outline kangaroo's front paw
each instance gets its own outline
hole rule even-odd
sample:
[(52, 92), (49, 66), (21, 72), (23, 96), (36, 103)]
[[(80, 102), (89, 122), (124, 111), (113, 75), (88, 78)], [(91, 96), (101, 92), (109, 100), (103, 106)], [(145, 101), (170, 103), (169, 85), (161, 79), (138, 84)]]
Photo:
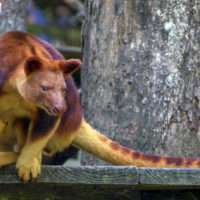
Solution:
[(32, 177), (32, 179), (36, 179), (40, 173), (41, 169), (41, 166), (40, 159), (36, 158), (38, 157), (34, 157), (30, 158), (32, 157), (27, 158), (23, 157), (20, 157), (18, 160), (16, 165), (16, 169), (18, 173), (19, 178), (23, 179), (26, 182), (30, 180)]

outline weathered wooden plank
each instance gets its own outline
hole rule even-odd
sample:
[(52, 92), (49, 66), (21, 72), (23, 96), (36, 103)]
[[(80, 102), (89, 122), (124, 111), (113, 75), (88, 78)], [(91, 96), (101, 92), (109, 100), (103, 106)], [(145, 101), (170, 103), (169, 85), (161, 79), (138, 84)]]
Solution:
[(123, 199), (132, 199), (139, 200), (139, 192), (134, 190), (134, 186), (138, 184), (139, 176), (137, 168), (133, 166), (131, 167), (69, 167), (47, 166), (42, 166), (42, 172), (39, 178), (34, 182), (25, 184), (17, 178), (17, 175), (15, 170), (15, 166), (7, 166), (1, 168), (0, 173), (0, 200), (16, 200), (20, 199), (33, 200), (37, 199), (54, 200), (66, 199), (73, 200), (88, 200), (93, 199), (98, 200), (102, 199), (106, 200), (109, 199), (113, 200), (118, 198)]
[[(94, 167), (90, 166), (86, 167), (72, 167), (52, 166), (42, 166), (42, 172), (40, 176), (36, 181), (38, 183), (71, 184), (104, 185), (137, 185), (139, 180), (139, 176), (137, 168), (134, 166), (129, 166), (119, 167), (115, 166), (113, 167), (105, 166)], [(17, 177), (16, 171), (14, 166), (3, 167), (0, 171), (0, 183), (8, 184), (11, 183), (19, 183), (21, 182)]]
[(140, 184), (143, 185), (154, 185), (158, 187), (157, 185), (164, 186), (200, 186), (200, 168), (194, 168), (196, 169), (188, 168), (187, 169), (181, 168), (138, 168), (138, 169), (140, 176)]
[[(56, 184), (75, 185), (81, 184), (92, 185), (125, 186), (134, 186), (134, 188), (141, 189), (151, 188), (154, 189), (171, 188), (169, 189), (177, 188), (181, 189), (186, 188), (200, 188), (200, 168), (195, 169), (161, 168), (138, 168), (134, 166), (101, 166), (73, 167), (51, 166), (43, 166), (41, 174), (35, 182), (36, 183)], [(22, 183), (22, 181), (18, 179), (15, 169), (15, 166), (8, 166), (0, 168), (0, 184), (11, 184)]]
[(123, 199), (146, 200), (150, 199), (159, 200), (195, 200), (200, 199), (200, 191), (195, 189), (200, 189), (200, 169), (179, 169), (171, 168), (173, 169), (159, 168), (139, 168), (132, 166), (123, 166), (117, 167), (113, 166), (107, 167), (69, 167), (47, 166), (43, 166), (41, 176), (33, 183), (30, 182), (25, 184), (17, 178), (17, 175), (15, 170), (15, 166), (8, 166), (0, 168), (0, 200), (16, 200), (20, 199), (33, 200), (37, 199), (54, 200), (66, 199), (73, 200), (102, 200)]

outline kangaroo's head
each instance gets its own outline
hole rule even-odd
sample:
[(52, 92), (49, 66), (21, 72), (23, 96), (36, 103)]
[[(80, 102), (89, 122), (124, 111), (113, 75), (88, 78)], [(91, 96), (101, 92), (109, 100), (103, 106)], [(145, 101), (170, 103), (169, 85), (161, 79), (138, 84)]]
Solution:
[(25, 78), (18, 85), (18, 89), (20, 94), (25, 100), (38, 107), (46, 111), (50, 115), (56, 116), (62, 114), (66, 109), (66, 103), (65, 99), (67, 84), (66, 86), (65, 78), (70, 75), (78, 69), (81, 65), (81, 61), (77, 59), (63, 60), (44, 60), (38, 57), (30, 57), (25, 61), (24, 66), (24, 74)]

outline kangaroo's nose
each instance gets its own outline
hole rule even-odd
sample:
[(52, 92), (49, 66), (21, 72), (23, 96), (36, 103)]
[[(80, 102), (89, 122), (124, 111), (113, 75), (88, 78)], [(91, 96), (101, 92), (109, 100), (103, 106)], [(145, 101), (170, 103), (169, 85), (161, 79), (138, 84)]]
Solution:
[(58, 104), (54, 106), (53, 109), (54, 114), (59, 115), (64, 113), (66, 109), (66, 105), (64, 105)]

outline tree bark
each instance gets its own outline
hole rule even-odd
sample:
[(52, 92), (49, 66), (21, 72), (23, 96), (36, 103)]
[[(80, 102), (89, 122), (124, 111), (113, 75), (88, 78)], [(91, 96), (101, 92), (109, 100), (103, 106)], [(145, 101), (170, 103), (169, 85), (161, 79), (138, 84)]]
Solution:
[[(156, 154), (178, 156), (200, 156), (200, 100), (200, 25), (200, 5), (199, 0), (178, 0), (155, 1), (151, 0), (147, 1), (143, 0), (129, 1), (110, 0), (90, 1), (86, 1), (86, 17), (82, 32), (83, 36), (83, 50), (84, 54), (83, 58), (82, 79), (82, 102), (85, 118), (89, 122), (97, 129), (112, 139), (127, 147), (144, 152)], [(90, 155), (83, 153), (82, 160), (82, 164), (101, 164), (103, 163)]]
[(26, 27), (26, 11), (28, 0), (2, 0), (2, 8), (1, 6), (2, 11), (0, 14), (0, 33), (1, 33), (13, 30), (25, 31)]

